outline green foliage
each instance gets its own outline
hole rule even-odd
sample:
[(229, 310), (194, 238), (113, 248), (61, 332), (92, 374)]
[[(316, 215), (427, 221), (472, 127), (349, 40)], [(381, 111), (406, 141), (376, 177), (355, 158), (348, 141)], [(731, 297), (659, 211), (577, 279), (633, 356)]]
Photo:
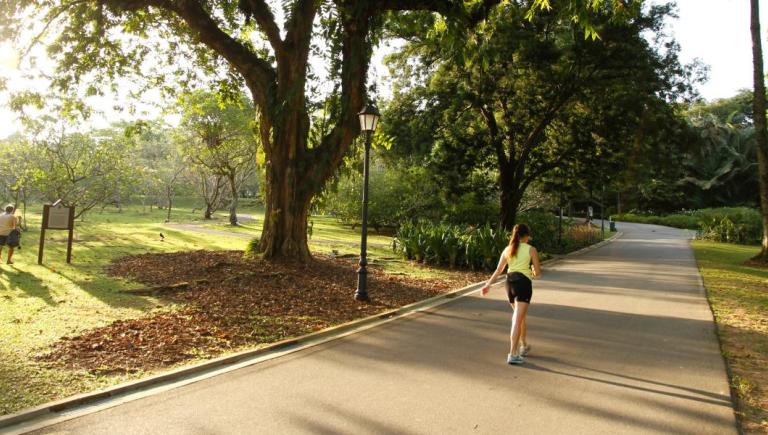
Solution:
[(223, 204), (226, 197), (230, 199), (230, 223), (237, 223), (236, 213), (239, 195), (243, 186), (256, 173), (257, 147), (255, 111), (251, 100), (242, 93), (225, 95), (202, 91), (183, 93), (179, 98), (177, 107), (181, 115), (180, 128), (176, 131), (175, 140), (183, 157), (193, 164), (201, 187), (198, 191), (206, 204), (205, 217), (209, 218), (212, 213)]
[(113, 130), (105, 130), (92, 135), (78, 134), (63, 135), (36, 141), (31, 144), (31, 156), (34, 160), (34, 169), (28, 172), (31, 184), (44, 200), (51, 202), (61, 199), (65, 205), (76, 206), (76, 213), (78, 217), (95, 206), (113, 203), (119, 204), (121, 199), (129, 196), (137, 179), (138, 170), (131, 156), (133, 151), (132, 144), (123, 137), (121, 133)]
[[(654, 45), (643, 35), (647, 32), (661, 33), (663, 19), (671, 12), (667, 6), (652, 7), (632, 23), (617, 24), (607, 17), (619, 12), (609, 3), (556, 1), (536, 3), (535, 9), (582, 10), (567, 16), (580, 24), (576, 25), (557, 13), (530, 14), (529, 4), (510, 2), (494, 10), (479, 27), (464, 29), (463, 39), (456, 38), (453, 29), (442, 20), (432, 19), (430, 32), (419, 31), (426, 18), (416, 15), (405, 48), (387, 60), (396, 80), (394, 98), (385, 113), (383, 128), (397, 138), (392, 154), (396, 157), (412, 155), (422, 158), (425, 166), (444, 180), (443, 190), (455, 197), (475, 190), (472, 177), (477, 172), (488, 174), (502, 196), (502, 223), (510, 229), (526, 189), (557, 168), (567, 168), (572, 180), (590, 183), (584, 190), (619, 178), (614, 168), (627, 160), (626, 143), (644, 135), (638, 132), (649, 113), (675, 117), (670, 109), (674, 100), (690, 97), (693, 68), (679, 64), (677, 44), (659, 35), (664, 44)], [(595, 35), (582, 27), (586, 21), (600, 27), (601, 40), (585, 41)], [(639, 3), (624, 7), (634, 10)]]
[[(385, 167), (381, 161), (373, 157), (369, 177), (369, 198), (368, 217), (370, 226), (395, 226), (400, 222), (434, 215), (440, 207), (436, 191), (436, 187), (424, 169), (419, 167)], [(363, 176), (360, 170), (353, 169), (340, 176), (336, 183), (332, 184), (315, 203), (315, 210), (322, 213), (332, 215), (349, 224), (357, 224), (361, 221)], [(360, 165), (356, 162), (351, 162), (352, 167)]]
[(754, 128), (719, 122), (715, 117), (708, 117), (694, 123), (693, 127), (699, 135), (691, 150), (686, 154), (683, 162), (686, 175), (677, 184), (686, 187), (690, 197), (700, 205), (720, 205), (754, 203), (758, 199), (754, 187), (758, 185), (757, 172), (757, 145)]
[(760, 244), (763, 235), (762, 220), (760, 216), (756, 211), (744, 208), (741, 212), (725, 213), (704, 218), (700, 221), (699, 226), (698, 237), (705, 240), (709, 240), (719, 242), (742, 244)]
[(710, 102), (704, 101), (696, 102), (689, 107), (686, 114), (688, 118), (695, 122), (705, 121), (711, 118), (715, 118), (719, 123), (730, 124), (745, 127), (751, 126), (753, 121), (753, 105), (752, 107), (753, 94), (752, 90), (745, 89), (740, 91), (735, 95), (731, 97), (718, 99)]
[[(474, 270), (493, 270), (497, 264), (498, 257), (509, 242), (511, 234), (502, 228), (495, 228), (487, 224), (480, 226), (469, 226), (444, 223), (434, 224), (428, 221), (423, 220), (416, 222), (406, 222), (400, 226), (393, 240), (393, 250), (407, 259), (434, 265), (468, 268)], [(563, 222), (563, 231), (562, 246), (558, 246), (558, 218), (552, 214), (541, 212), (527, 212), (521, 214), (519, 222), (524, 222), (531, 228), (532, 236), (531, 242), (541, 253), (570, 252), (589, 245), (600, 240), (599, 230), (590, 226), (574, 224), (570, 219)]]
[(259, 251), (260, 242), (260, 238), (256, 237), (257, 238), (252, 238), (247, 244), (244, 251), (244, 255), (247, 256), (253, 256), (258, 255)]
[(416, 223), (408, 222), (401, 225), (393, 240), (393, 249), (408, 259), (429, 264), (466, 267), (476, 270), (493, 268), (500, 252), (508, 242), (509, 233), (501, 229), (495, 229), (488, 225), (477, 227), (467, 227), (449, 224), (432, 224), (427, 221), (421, 221)]

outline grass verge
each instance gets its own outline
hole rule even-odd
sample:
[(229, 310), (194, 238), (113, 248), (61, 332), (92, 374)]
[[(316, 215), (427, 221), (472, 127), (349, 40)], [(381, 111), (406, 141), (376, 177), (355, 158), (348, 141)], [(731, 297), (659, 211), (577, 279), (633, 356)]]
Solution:
[(736, 396), (736, 403), (742, 429), (746, 433), (768, 433), (768, 269), (748, 266), (743, 263), (757, 253), (758, 247), (698, 241), (692, 243), (707, 292), (707, 296), (717, 321), (722, 352), (730, 368), (731, 386)]

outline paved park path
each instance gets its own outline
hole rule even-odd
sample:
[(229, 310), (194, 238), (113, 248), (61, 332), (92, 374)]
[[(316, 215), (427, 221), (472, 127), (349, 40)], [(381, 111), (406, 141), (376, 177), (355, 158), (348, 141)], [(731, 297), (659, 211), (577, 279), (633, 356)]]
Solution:
[(529, 340), (534, 349), (523, 366), (508, 366), (505, 362), (510, 313), (500, 287), (493, 290), (489, 297), (469, 296), (438, 308), (326, 344), (65, 422), (47, 429), (42, 433), (113, 434), (245, 434), (250, 433), (381, 434), (498, 434), (531, 433), (603, 434), (634, 433), (721, 434), (736, 433), (724, 364), (719, 353), (712, 316), (699, 285), (697, 268), (685, 232), (654, 226), (618, 224), (625, 235), (609, 245), (551, 266), (534, 286), (534, 297), (529, 319)]

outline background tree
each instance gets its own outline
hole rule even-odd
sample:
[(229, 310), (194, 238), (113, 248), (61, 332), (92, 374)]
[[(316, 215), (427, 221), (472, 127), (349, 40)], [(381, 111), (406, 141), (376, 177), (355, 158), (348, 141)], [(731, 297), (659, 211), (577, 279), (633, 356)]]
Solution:
[[(438, 133), (432, 154), (439, 157), (438, 169), (448, 177), (455, 176), (452, 185), (462, 186), (461, 180), (479, 164), (485, 172), (496, 170), (500, 194), (501, 223), (509, 230), (514, 224), (524, 193), (531, 184), (555, 168), (587, 161), (605, 161), (603, 166), (590, 166), (594, 173), (612, 163), (606, 157), (617, 153), (631, 126), (638, 123), (644, 109), (658, 100), (665, 103), (688, 91), (689, 72), (677, 62), (677, 46), (669, 44), (662, 50), (652, 47), (643, 35), (645, 31), (660, 32), (664, 17), (670, 13), (670, 6), (659, 6), (625, 24), (605, 22), (599, 27), (601, 38), (595, 42), (586, 40), (586, 31), (552, 14), (540, 14), (530, 21), (522, 20), (528, 10), (514, 3), (506, 3), (493, 11), (482, 25), (471, 30), (469, 37), (458, 46), (445, 22), (434, 16), (414, 16), (413, 20), (429, 22), (433, 30), (425, 33), (410, 22), (397, 23), (398, 27), (413, 30), (408, 39), (410, 43), (402, 55), (393, 57), (392, 70), (398, 73), (402, 83), (421, 77), (421, 84), (396, 87), (396, 99), (404, 99), (419, 111), (414, 127)], [(389, 124), (400, 130), (409, 125), (408, 120), (396, 118)], [(418, 72), (407, 65), (415, 60), (422, 66)], [(402, 108), (403, 104), (395, 102), (393, 107)], [(406, 88), (406, 95), (397, 92)], [(418, 147), (426, 142), (417, 140)], [(414, 115), (404, 110), (406, 116)]]
[(144, 207), (148, 203), (151, 211), (153, 206), (166, 206), (168, 201), (166, 184), (174, 177), (168, 177), (168, 172), (172, 173), (176, 171), (168, 168), (180, 163), (179, 153), (171, 138), (172, 129), (161, 122), (153, 121), (138, 121), (131, 124), (120, 124), (124, 129), (126, 137), (133, 143), (137, 172), (136, 194)]
[(227, 181), (224, 176), (210, 173), (207, 167), (196, 165), (196, 173), (199, 184), (199, 192), (202, 197), (205, 204), (204, 213), (204, 219), (209, 220), (213, 218), (213, 214), (222, 207), (226, 205), (226, 200), (228, 195), (227, 186)]
[(751, 29), (753, 56), (753, 73), (754, 85), (753, 108), (755, 130), (757, 145), (758, 166), (760, 194), (760, 200), (762, 211), (764, 232), (761, 253), (756, 257), (768, 263), (768, 129), (766, 119), (766, 105), (762, 45), (762, 38), (759, 13), (759, 0), (751, 0)]
[(129, 192), (134, 181), (135, 174), (128, 144), (119, 137), (99, 136), (92, 137), (81, 133), (72, 134), (53, 134), (47, 139), (33, 142), (34, 160), (36, 164), (32, 174), (31, 183), (44, 199), (51, 202), (61, 199), (63, 204), (76, 207), (76, 218), (81, 216), (96, 206), (117, 201)]
[(0, 173), (0, 186), (3, 190), (2, 196), (5, 203), (10, 202), (15, 208), (21, 212), (21, 228), (27, 230), (26, 217), (27, 204), (34, 193), (34, 187), (32, 183), (35, 169), (38, 162), (28, 140), (22, 136), (17, 134), (0, 141), (0, 161), (3, 161), (6, 169)]
[(245, 95), (224, 98), (220, 95), (199, 91), (185, 94), (180, 98), (181, 120), (178, 140), (185, 156), (198, 167), (202, 185), (203, 195), (206, 199), (206, 218), (210, 218), (210, 213), (222, 193), (222, 181), (226, 181), (226, 186), (230, 194), (229, 220), (231, 225), (237, 225), (237, 206), (242, 184), (255, 173), (256, 165), (257, 144), (255, 134), (253, 108)]
[[(685, 176), (676, 184), (687, 189), (689, 205), (697, 207), (714, 207), (726, 205), (755, 205), (758, 198), (754, 193), (754, 187), (757, 183), (757, 148), (754, 126), (741, 126), (722, 122), (713, 117), (699, 121), (692, 126), (697, 135), (694, 139), (695, 143), (685, 155), (683, 161)], [(690, 201), (695, 197), (695, 202)]]
[[(25, 23), (40, 23), (40, 28), (51, 34), (35, 39), (51, 41), (48, 51), (59, 66), (54, 84), (67, 91), (85, 82), (87, 94), (99, 94), (103, 85), (133, 73), (141, 77), (154, 70), (150, 82), (168, 83), (168, 68), (174, 68), (185, 81), (190, 75), (185, 62), (177, 62), (178, 58), (194, 60), (193, 72), (213, 75), (220, 70), (227, 71), (220, 80), (229, 90), (247, 87), (257, 108), (261, 140), (266, 156), (266, 214), (260, 249), (268, 257), (308, 258), (307, 217), (310, 202), (340, 165), (359, 129), (356, 113), (365, 103), (367, 73), (373, 47), (378, 40), (381, 24), (389, 14), (409, 10), (424, 10), (445, 15), (456, 26), (473, 26), (502, 0), (385, 0), (335, 1), (297, 0), (280, 2), (286, 19), (281, 29), (267, 0), (228, 0), (216, 2), (193, 0), (97, 0), (53, 2), (46, 0), (20, 0), (0, 9), (1, 35), (20, 35)], [(308, 96), (310, 69), (309, 58), (314, 48), (320, 47), (324, 40), (333, 91), (322, 98), (327, 104), (326, 123), (317, 123), (311, 117), (313, 102)], [(566, 1), (559, 12), (589, 28), (590, 12), (605, 7), (618, 15), (629, 15), (639, 10), (640, 0)], [(323, 134), (319, 142), (309, 143), (310, 131), (316, 124), (323, 124)], [(531, 10), (549, 8), (550, 1), (534, 0)]]
[(727, 98), (721, 98), (710, 102), (704, 101), (695, 101), (687, 111), (686, 116), (695, 122), (709, 120), (712, 116), (721, 123), (728, 123), (737, 126), (750, 126), (754, 124), (753, 107), (753, 91), (748, 89), (742, 89), (734, 96)]

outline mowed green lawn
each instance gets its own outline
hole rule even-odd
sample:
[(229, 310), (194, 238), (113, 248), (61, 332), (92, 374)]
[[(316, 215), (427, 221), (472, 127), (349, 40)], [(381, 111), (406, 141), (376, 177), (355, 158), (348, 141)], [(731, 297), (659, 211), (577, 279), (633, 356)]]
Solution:
[(723, 353), (731, 369), (732, 375), (732, 386), (737, 395), (738, 408), (742, 419), (742, 427), (746, 433), (768, 433), (768, 268), (746, 266), (745, 262), (759, 252), (759, 247), (697, 241), (693, 245), (707, 292), (718, 326)]
[[(195, 231), (174, 229), (165, 224), (166, 210), (151, 210), (134, 205), (124, 208), (122, 213), (111, 207), (103, 212), (93, 211), (76, 224), (72, 265), (65, 263), (66, 231), (48, 231), (44, 265), (36, 265), (41, 215), (27, 212), (29, 231), (23, 234), (22, 247), (14, 257), (14, 265), (5, 265), (5, 250), (0, 268), (0, 414), (8, 414), (23, 408), (148, 375), (144, 373), (103, 376), (47, 368), (34, 361), (34, 355), (44, 352), (57, 339), (122, 319), (139, 317), (155, 310), (169, 310), (174, 308), (156, 299), (125, 294), (121, 290), (142, 285), (107, 276), (104, 269), (112, 259), (132, 254), (183, 251), (205, 249), (217, 250), (244, 249), (249, 238), (205, 234)], [(327, 217), (313, 217), (314, 228), (310, 247), (314, 253), (329, 253), (334, 249), (340, 254), (358, 255), (359, 251), (359, 228), (354, 231)], [(388, 269), (419, 276), (436, 276), (437, 271), (414, 266), (396, 258), (389, 247), (392, 238), (373, 234), (370, 238), (372, 262)], [(245, 223), (245, 228), (232, 228), (226, 225), (226, 213), (216, 216), (222, 224), (204, 223), (222, 230), (258, 234), (263, 216), (257, 208), (242, 210), (259, 221)], [(171, 223), (201, 223), (199, 211), (193, 215), (191, 204), (183, 204), (172, 213)], [(353, 274), (350, 278), (350, 296), (353, 292), (356, 278)], [(30, 207), (33, 212), (43, 207)], [(166, 236), (164, 242), (160, 237), (161, 232)]]

